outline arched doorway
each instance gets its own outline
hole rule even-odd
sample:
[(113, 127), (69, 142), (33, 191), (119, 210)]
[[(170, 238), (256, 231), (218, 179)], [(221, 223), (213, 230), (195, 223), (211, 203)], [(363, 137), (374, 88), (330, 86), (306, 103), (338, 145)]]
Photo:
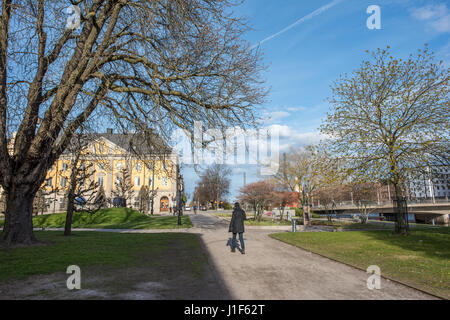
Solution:
[(168, 197), (164, 196), (162, 198), (161, 196), (160, 203), (160, 212), (168, 212), (169, 210), (169, 201)]

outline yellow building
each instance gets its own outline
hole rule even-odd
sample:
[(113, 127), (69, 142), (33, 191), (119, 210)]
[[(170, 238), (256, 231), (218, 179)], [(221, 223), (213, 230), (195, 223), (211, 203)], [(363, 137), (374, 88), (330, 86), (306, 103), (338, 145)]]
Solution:
[[(126, 199), (127, 206), (136, 209), (142, 208), (140, 203), (139, 192), (144, 185), (150, 191), (154, 190), (153, 213), (169, 213), (169, 208), (175, 206), (177, 167), (178, 158), (167, 146), (156, 148), (138, 135), (127, 134), (115, 134), (109, 128), (107, 133), (94, 135), (90, 143), (83, 149), (79, 163), (89, 168), (90, 172), (84, 184), (88, 185), (95, 182), (98, 187), (103, 187), (106, 196), (109, 200), (109, 206), (114, 205), (114, 199), (118, 197), (117, 193), (124, 169), (131, 185), (128, 199)], [(66, 195), (70, 180), (71, 166), (75, 158), (74, 154), (66, 152), (57, 160), (47, 174), (46, 179), (41, 189), (45, 191), (46, 205), (44, 211), (49, 213), (66, 211)], [(151, 199), (150, 203), (146, 205), (147, 213), (151, 213)], [(159, 151), (152, 153), (152, 148)]]

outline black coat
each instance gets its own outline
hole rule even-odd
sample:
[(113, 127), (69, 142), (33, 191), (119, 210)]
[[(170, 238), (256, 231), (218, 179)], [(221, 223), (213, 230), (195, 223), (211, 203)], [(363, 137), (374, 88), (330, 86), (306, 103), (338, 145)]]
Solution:
[(244, 232), (244, 221), (246, 220), (246, 216), (245, 211), (240, 208), (237, 208), (233, 210), (233, 212), (229, 227), (229, 232), (235, 233), (239, 233)]

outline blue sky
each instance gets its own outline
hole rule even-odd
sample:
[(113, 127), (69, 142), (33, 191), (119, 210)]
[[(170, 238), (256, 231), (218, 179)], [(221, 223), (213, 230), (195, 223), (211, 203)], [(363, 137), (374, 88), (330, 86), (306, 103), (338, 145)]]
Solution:
[[(253, 46), (270, 37), (260, 45), (264, 53), (264, 62), (269, 68), (263, 75), (271, 89), (267, 103), (257, 107), (264, 112), (267, 126), (278, 125), (281, 130), (280, 147), (285, 150), (291, 145), (300, 146), (319, 141), (318, 127), (329, 108), (326, 98), (330, 96), (330, 85), (340, 74), (356, 70), (363, 60), (369, 58), (365, 50), (372, 50), (389, 45), (393, 54), (398, 57), (405, 57), (428, 43), (438, 58), (444, 60), (450, 67), (450, 1), (390, 0), (316, 0), (312, 1), (290, 0), (248, 0), (234, 10), (237, 15), (246, 17), (252, 29), (245, 37)], [(243, 183), (242, 172), (247, 171), (247, 183), (261, 179), (255, 166), (232, 167), (233, 171), (230, 200), (234, 199)], [(369, 30), (365, 24), (370, 15), (366, 11), (369, 5), (378, 5), (381, 10), (381, 30)], [(193, 170), (185, 168), (186, 191), (192, 195), (198, 177)], [(287, 28), (303, 17), (308, 18), (289, 28)], [(318, 12), (313, 17), (307, 16), (314, 12)]]

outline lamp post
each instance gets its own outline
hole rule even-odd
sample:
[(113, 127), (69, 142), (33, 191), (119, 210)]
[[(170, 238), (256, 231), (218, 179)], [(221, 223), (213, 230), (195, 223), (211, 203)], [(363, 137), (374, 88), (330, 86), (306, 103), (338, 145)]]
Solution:
[(177, 164), (177, 197), (176, 195), (177, 200), (178, 218), (178, 226), (181, 226), (182, 224), (181, 220), (182, 210), (182, 205), (183, 201), (182, 196), (183, 186), (182, 184), (180, 171), (179, 164)]
[(154, 213), (154, 196), (155, 198), (154, 189), (154, 180), (155, 166), (154, 159), (152, 162), (152, 188), (151, 209), (151, 215), (155, 214)]
[(305, 183), (302, 187), (303, 201), (303, 214), (304, 226), (310, 225), (310, 214), (309, 216), (310, 209), (306, 192), (306, 185)]

